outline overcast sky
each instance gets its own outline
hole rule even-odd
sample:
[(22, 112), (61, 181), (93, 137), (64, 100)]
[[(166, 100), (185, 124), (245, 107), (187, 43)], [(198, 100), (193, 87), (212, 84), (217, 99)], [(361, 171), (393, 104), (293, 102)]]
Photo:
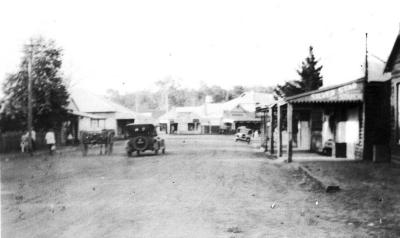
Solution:
[(315, 53), (323, 66), (324, 85), (330, 85), (355, 79), (362, 76), (365, 46), (365, 32), (369, 32), (369, 50), (373, 54), (386, 61), (399, 30), (400, 16), (400, 1), (304, 1), (287, 0), (271, 1), (233, 0), (169, 1), (165, 0), (127, 1), (70, 1), (0, 0), (0, 82), (4, 80), (6, 74), (15, 71), (20, 61), (22, 45), (27, 42), (30, 37), (39, 35), (54, 39), (64, 50), (64, 72), (78, 87), (101, 93), (110, 87), (124, 92), (151, 88), (155, 81), (171, 76), (182, 81), (183, 86), (196, 87), (202, 82), (229, 87), (239, 84), (252, 86), (257, 85), (267, 86), (298, 78), (296, 70), (308, 53), (308, 46), (313, 44)]

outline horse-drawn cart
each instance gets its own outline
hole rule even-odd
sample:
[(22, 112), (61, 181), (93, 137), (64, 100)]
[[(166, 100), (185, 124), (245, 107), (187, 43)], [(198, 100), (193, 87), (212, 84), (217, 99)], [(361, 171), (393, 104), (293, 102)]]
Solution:
[(103, 154), (103, 145), (104, 147), (104, 154), (109, 155), (112, 153), (114, 140), (115, 131), (113, 130), (107, 130), (105, 129), (101, 131), (82, 131), (81, 134), (81, 145), (83, 156), (86, 156), (88, 152), (89, 148), (95, 145), (99, 145), (100, 147), (100, 154)]

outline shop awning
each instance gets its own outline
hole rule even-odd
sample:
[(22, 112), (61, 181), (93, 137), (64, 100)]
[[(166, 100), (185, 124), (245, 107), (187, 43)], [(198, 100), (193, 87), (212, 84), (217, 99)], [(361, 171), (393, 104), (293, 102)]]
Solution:
[(291, 103), (353, 103), (362, 102), (363, 98), (364, 78), (358, 79), (347, 83), (325, 88), (301, 94), (286, 98), (286, 102)]

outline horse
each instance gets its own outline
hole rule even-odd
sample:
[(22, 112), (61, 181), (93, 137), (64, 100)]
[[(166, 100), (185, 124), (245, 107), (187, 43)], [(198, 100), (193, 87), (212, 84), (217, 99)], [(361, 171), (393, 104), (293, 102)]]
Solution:
[(81, 144), (83, 155), (84, 156), (86, 156), (88, 152), (89, 146), (90, 145), (100, 145), (100, 155), (104, 154), (103, 153), (103, 144), (104, 146), (104, 153), (105, 155), (109, 155), (112, 153), (115, 131), (111, 129), (112, 130), (103, 129), (105, 130), (99, 131), (82, 131), (81, 134)]

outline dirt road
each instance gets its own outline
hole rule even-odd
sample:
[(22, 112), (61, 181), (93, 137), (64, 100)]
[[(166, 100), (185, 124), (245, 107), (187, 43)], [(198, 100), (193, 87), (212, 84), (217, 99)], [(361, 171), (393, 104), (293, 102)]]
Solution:
[(92, 150), (86, 158), (77, 152), (53, 156), (24, 157), (6, 160), (1, 158), (2, 237), (147, 237), (151, 238), (160, 237), (356, 237), (364, 237), (368, 235), (366, 230), (349, 224), (344, 215), (337, 213), (336, 204), (328, 203), (327, 194), (310, 191), (310, 186), (306, 184), (301, 175), (290, 166), (271, 164), (246, 143), (234, 142), (230, 136), (171, 136), (166, 138), (168, 152), (164, 155), (147, 155), (127, 158), (123, 151), (122, 143), (115, 145), (115, 153), (111, 156), (98, 155)]

